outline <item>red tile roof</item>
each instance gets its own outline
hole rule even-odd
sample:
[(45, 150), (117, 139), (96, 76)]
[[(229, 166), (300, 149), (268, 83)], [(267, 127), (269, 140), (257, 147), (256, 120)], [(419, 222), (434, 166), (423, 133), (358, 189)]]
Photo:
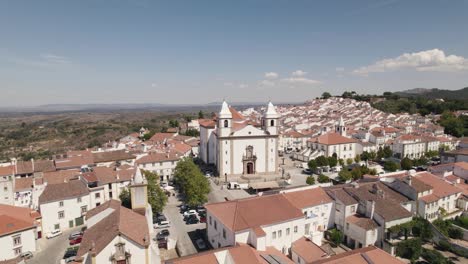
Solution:
[(10, 166), (0, 166), (0, 176), (5, 176), (14, 175), (14, 166), (12, 165), (8, 165)]
[(226, 227), (235, 232), (266, 225), (303, 217), (302, 211), (294, 206), (284, 195), (280, 194), (270, 195), (243, 199), (211, 204), (206, 205), (207, 211), (220, 220)]
[(367, 264), (371, 263), (393, 264), (402, 264), (405, 263), (392, 256), (386, 252), (374, 246), (369, 246), (369, 247), (357, 249), (340, 254), (335, 255), (329, 258), (321, 260), (314, 262), (314, 264), (345, 264)]
[(323, 204), (332, 203), (333, 201), (324, 190), (320, 187), (316, 188), (308, 189), (307, 190), (295, 191), (284, 193), (284, 196), (295, 206), (299, 209), (302, 209), (319, 205)]
[(329, 255), (324, 250), (307, 238), (306, 237), (302, 237), (302, 238), (296, 241), (292, 244), (292, 251), (294, 252), (303, 259), (306, 263), (310, 263), (327, 257)]
[(35, 228), (36, 219), (40, 218), (40, 214), (36, 211), (26, 208), (0, 204), (0, 236), (2, 236), (13, 233), (32, 228)]
[(346, 144), (349, 143), (355, 143), (358, 141), (357, 140), (350, 138), (345, 137), (337, 133), (331, 132), (332, 133), (327, 133), (325, 134), (309, 140), (310, 142), (328, 145)]

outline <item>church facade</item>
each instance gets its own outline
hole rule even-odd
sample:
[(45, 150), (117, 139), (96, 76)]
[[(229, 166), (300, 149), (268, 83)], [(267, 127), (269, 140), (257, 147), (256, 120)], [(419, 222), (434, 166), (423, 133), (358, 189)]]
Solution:
[(212, 120), (204, 120), (200, 122), (200, 157), (205, 163), (216, 165), (219, 175), (224, 176), (234, 175), (239, 176), (252, 176), (266, 174), (273, 174), (277, 173), (278, 163), (278, 151), (279, 115), (271, 102), (268, 104), (260, 124), (243, 116), (224, 101), (216, 118)]

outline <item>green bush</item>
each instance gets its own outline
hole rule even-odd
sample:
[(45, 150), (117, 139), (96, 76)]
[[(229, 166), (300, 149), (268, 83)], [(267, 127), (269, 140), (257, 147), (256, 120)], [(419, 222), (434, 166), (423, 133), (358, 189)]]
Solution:
[(330, 235), (330, 239), (333, 243), (335, 246), (339, 246), (343, 241), (344, 240), (344, 236), (342, 231), (335, 229), (331, 229), (329, 233)]
[(309, 185), (314, 185), (315, 183), (315, 178), (312, 176), (308, 176), (306, 179), (306, 183)]
[(396, 252), (397, 256), (408, 259), (412, 261), (416, 260), (420, 257), (422, 249), (422, 244), (420, 239), (418, 238), (414, 238), (412, 239), (405, 240), (403, 241), (398, 243), (397, 245)]
[(330, 178), (327, 176), (323, 174), (320, 174), (317, 179), (319, 183), (326, 183), (330, 182)]
[(450, 251), (452, 248), (451, 244), (448, 241), (444, 240), (440, 240), (438, 244), (437, 244), (440, 250), (445, 251)]

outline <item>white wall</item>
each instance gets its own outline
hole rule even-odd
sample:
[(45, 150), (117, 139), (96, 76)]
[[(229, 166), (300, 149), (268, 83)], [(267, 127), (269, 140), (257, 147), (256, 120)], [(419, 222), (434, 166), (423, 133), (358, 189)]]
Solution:
[[(0, 260), (11, 259), (16, 257), (14, 250), (16, 248), (21, 248), (21, 252), (29, 251), (34, 252), (36, 251), (35, 228), (31, 228), (33, 229), (26, 230), (22, 232), (19, 232), (0, 237)], [(21, 239), (20, 245), (14, 246), (13, 241), (13, 237), (19, 235), (20, 235)]]
[[(90, 203), (90, 199), (89, 195), (81, 196), (81, 202), (78, 202), (77, 197), (72, 198), (63, 200), (63, 207), (58, 206), (60, 201), (55, 201), (43, 204), (40, 205), (40, 210), (42, 217), (43, 230), (44, 236), (50, 232), (55, 229), (54, 225), (59, 224), (61, 230), (65, 230), (69, 229), (69, 221), (74, 220), (82, 216), (81, 209), (82, 206), (87, 206), (88, 211), (95, 207)], [(60, 219), (58, 217), (58, 211), (64, 211), (64, 218)], [(75, 222), (72, 224), (75, 225)]]
[[(96, 257), (96, 263), (106, 263), (113, 264), (109, 259), (116, 251), (115, 244), (121, 242), (125, 243), (125, 251), (131, 253), (131, 263), (140, 263), (142, 264), (147, 263), (146, 258), (146, 249), (143, 247), (135, 243), (129, 239), (122, 235), (121, 237), (117, 236), (99, 253)], [(148, 251), (148, 259), (150, 255)], [(151, 263), (153, 262), (148, 262)]]

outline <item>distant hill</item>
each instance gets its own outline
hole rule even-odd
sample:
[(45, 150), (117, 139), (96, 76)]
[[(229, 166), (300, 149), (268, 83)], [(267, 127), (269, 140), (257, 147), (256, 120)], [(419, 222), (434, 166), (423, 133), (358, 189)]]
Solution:
[(398, 92), (394, 92), (402, 97), (423, 97), (429, 99), (435, 99), (442, 98), (440, 99), (463, 100), (468, 100), (468, 87), (457, 90), (444, 90), (436, 88), (429, 89), (427, 88), (416, 88), (404, 91)]

